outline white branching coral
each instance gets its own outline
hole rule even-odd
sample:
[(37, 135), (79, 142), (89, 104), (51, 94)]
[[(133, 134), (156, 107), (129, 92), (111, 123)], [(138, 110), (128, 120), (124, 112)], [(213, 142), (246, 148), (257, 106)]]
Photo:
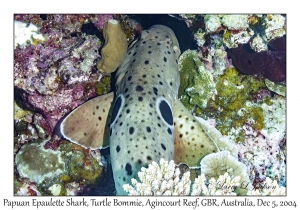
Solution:
[(180, 179), (180, 172), (178, 168), (175, 168), (175, 164), (173, 160), (169, 162), (162, 159), (160, 161), (160, 166), (155, 162), (153, 160), (152, 164), (149, 164), (147, 169), (143, 167), (138, 174), (139, 178), (141, 182), (140, 184), (134, 177), (131, 181), (133, 186), (127, 184), (123, 185), (124, 190), (130, 195), (188, 195), (190, 191), (190, 186), (191, 182), (190, 177), (190, 171), (184, 173)]
[(248, 195), (268, 195), (266, 196), (273, 195), (286, 195), (286, 188), (281, 186), (278, 186), (278, 184), (276, 180), (271, 181), (273, 180), (271, 178), (267, 177), (265, 182), (264, 183), (260, 185), (255, 187), (259, 189), (257, 189), (249, 190), (247, 194)]
[(123, 185), (123, 189), (130, 195), (184, 195), (201, 196), (224, 195), (239, 195), (242, 187), (246, 191), (245, 195), (285, 195), (285, 187), (279, 187), (276, 180), (272, 181), (268, 176), (262, 185), (256, 185), (257, 190), (251, 189), (247, 190), (243, 178), (245, 177), (235, 176), (227, 172), (218, 176), (216, 180), (213, 176), (208, 180), (204, 173), (200, 175), (192, 182), (190, 179), (190, 172), (188, 171), (184, 173), (181, 178), (181, 173), (179, 169), (174, 166), (176, 166), (173, 160), (169, 162), (161, 158), (159, 166), (156, 162), (152, 162), (147, 169), (143, 167), (138, 174), (140, 182), (133, 178), (131, 181), (133, 185), (127, 184)]
[(206, 183), (206, 178), (204, 174), (199, 175), (195, 180), (192, 189), (191, 195), (235, 195), (237, 194), (233, 191), (237, 188), (236, 187), (240, 186), (240, 178), (239, 176), (232, 178), (231, 178), (227, 172), (223, 175), (220, 175), (218, 179), (219, 180), (212, 178), (207, 182)]

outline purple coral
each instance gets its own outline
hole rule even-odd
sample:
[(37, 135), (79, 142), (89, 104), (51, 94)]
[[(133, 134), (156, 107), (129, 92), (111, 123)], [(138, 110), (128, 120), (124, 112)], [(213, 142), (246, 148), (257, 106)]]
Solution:
[(285, 180), (285, 158), (282, 151), (282, 147), (285, 143), (285, 138), (281, 139), (276, 136), (270, 136), (266, 135), (266, 131), (262, 130), (263, 131), (254, 130), (249, 124), (245, 124), (243, 127), (245, 134), (245, 143), (238, 143), (239, 158), (248, 168), (250, 172), (251, 178), (249, 179), (253, 180), (253, 185), (256, 186), (256, 184), (263, 183), (267, 177), (272, 177), (273, 180), (276, 177), (281, 180)]
[[(93, 85), (97, 80), (99, 73), (98, 71), (92, 71), (95, 67), (95, 63), (100, 56), (98, 50), (100, 46), (100, 40), (94, 35), (79, 34), (84, 19), (89, 18), (87, 15), (48, 15), (47, 19), (40, 23), (42, 32), (47, 37), (47, 41), (34, 46), (32, 44), (24, 49), (17, 47), (14, 52), (14, 79), (17, 95), (22, 101), (26, 108), (35, 111), (37, 116), (34, 122), (45, 130), (48, 136), (51, 136), (57, 122), (67, 113), (87, 100), (91, 97), (95, 96), (95, 91)], [(31, 15), (27, 16), (15, 16), (20, 19), (30, 20)], [(78, 32), (76, 36), (70, 35), (74, 32)]]
[(232, 48), (228, 50), (228, 54), (232, 61), (235, 67), (241, 71), (246, 74), (257, 74), (261, 72), (269, 79), (274, 82), (280, 82), (285, 81), (286, 77), (286, 37), (284, 36), (271, 41), (268, 43), (269, 49), (268, 51), (256, 52), (252, 50), (248, 44), (240, 45), (236, 48)]
[(111, 14), (98, 14), (100, 15), (95, 15), (94, 20), (93, 18), (93, 22), (98, 29), (103, 29), (104, 24), (110, 19), (113, 19), (113, 15)]

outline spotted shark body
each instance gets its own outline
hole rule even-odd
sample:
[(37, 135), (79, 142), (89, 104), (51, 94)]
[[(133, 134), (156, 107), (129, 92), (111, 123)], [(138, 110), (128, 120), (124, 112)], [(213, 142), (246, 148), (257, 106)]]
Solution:
[[(106, 146), (110, 146), (111, 161), (117, 194), (121, 195), (126, 194), (123, 188), (123, 184), (130, 183), (132, 178), (138, 178), (137, 174), (141, 167), (145, 167), (153, 161), (157, 162), (162, 158), (186, 163), (199, 164), (199, 160), (207, 154), (219, 150), (214, 141), (210, 138), (177, 98), (180, 79), (177, 62), (180, 54), (179, 44), (172, 30), (164, 25), (155, 25), (147, 30), (143, 31), (139, 40), (129, 47), (126, 57), (118, 68), (116, 75), (116, 90), (114, 94), (101, 96), (89, 101), (73, 111), (61, 124), (61, 131), (65, 138), (84, 146), (94, 148)], [(112, 106), (109, 112), (110, 103)], [(102, 125), (102, 131), (99, 130)]]
[(111, 156), (128, 157), (118, 159), (116, 158), (111, 160), (114, 167), (114, 177), (117, 189), (122, 189), (123, 184), (129, 183), (131, 179), (135, 176), (142, 166), (146, 166), (153, 161), (157, 161), (161, 158), (168, 160), (174, 159), (174, 131), (172, 109), (172, 102), (177, 99), (180, 78), (177, 66), (177, 60), (180, 54), (179, 45), (177, 40), (172, 30), (165, 26), (160, 25), (156, 25), (151, 28), (142, 32), (141, 39), (130, 48), (123, 62), (119, 67), (116, 77), (116, 82), (117, 88), (115, 105), (112, 114), (110, 129), (110, 148)]

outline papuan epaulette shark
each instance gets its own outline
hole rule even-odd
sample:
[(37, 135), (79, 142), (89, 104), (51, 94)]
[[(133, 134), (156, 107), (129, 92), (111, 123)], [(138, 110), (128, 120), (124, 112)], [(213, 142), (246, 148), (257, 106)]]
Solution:
[(179, 43), (173, 31), (168, 27), (161, 25), (155, 25), (141, 33), (140, 39), (130, 46), (124, 60), (119, 66), (116, 73), (116, 91), (90, 100), (77, 108), (61, 122), (61, 132), (65, 138), (73, 142), (89, 148), (96, 149), (110, 146), (111, 161), (116, 190), (118, 195), (127, 194), (123, 189), (123, 184), (129, 184), (132, 178), (138, 179), (137, 173), (153, 161), (159, 162), (161, 158), (169, 161), (173, 160), (177, 163), (183, 162), (190, 166), (198, 166), (201, 159), (206, 155), (218, 151), (218, 147), (200, 124), (178, 99), (178, 90), (180, 83), (180, 77), (178, 69), (178, 59), (180, 55)]

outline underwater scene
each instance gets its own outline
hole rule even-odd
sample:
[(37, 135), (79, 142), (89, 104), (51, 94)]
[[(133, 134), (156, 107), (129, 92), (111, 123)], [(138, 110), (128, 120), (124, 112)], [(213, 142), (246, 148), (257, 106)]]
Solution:
[(286, 14), (14, 14), (14, 196), (56, 196), (85, 195), (102, 196), (125, 195), (191, 195), (195, 196), (228, 195), (240, 196), (273, 195), (286, 196)]

